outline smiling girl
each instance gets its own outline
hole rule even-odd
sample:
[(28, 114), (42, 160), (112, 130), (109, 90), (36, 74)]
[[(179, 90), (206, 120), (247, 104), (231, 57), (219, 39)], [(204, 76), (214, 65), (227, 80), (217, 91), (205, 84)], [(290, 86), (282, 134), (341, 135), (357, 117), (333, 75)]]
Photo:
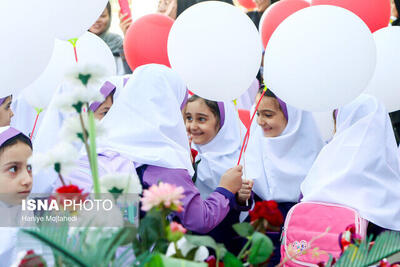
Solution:
[[(250, 137), (247, 151), (245, 156), (246, 160), (246, 173), (248, 178), (254, 179), (254, 186), (253, 191), (263, 200), (275, 200), (278, 204), (278, 206), (284, 216), (293, 205), (299, 201), (300, 197), (300, 185), (306, 176), (319, 152), (323, 146), (323, 141), (311, 113), (299, 110), (287, 105), (276, 96), (268, 89), (261, 100), (257, 113), (257, 119), (251, 126)], [(279, 247), (279, 232), (268, 234), (274, 242), (276, 247)], [(271, 262), (279, 263), (279, 250), (276, 250)], [(261, 97), (262, 88), (259, 93), (258, 98)]]
[(11, 94), (10, 96), (4, 97), (5, 98), (0, 98), (0, 127), (7, 126), (9, 126), (11, 121), (11, 119), (14, 115), (14, 114), (11, 108), (12, 98)]

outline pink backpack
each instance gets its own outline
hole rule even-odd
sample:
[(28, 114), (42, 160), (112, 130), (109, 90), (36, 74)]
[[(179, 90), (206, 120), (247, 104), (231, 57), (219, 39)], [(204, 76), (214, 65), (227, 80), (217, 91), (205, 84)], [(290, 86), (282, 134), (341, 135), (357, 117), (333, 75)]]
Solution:
[[(351, 208), (339, 205), (314, 202), (301, 202), (292, 207), (287, 215), (282, 233), (281, 254), (281, 262), (290, 255), (298, 255), (295, 259), (289, 260), (285, 262), (284, 266), (288, 267), (309, 266), (318, 266), (317, 263), (322, 262), (327, 262), (330, 255), (322, 254), (318, 257), (313, 256), (313, 249), (317, 247), (320, 251), (324, 251), (336, 258), (340, 257), (341, 251), (339, 240), (339, 235), (345, 231), (348, 226), (354, 224), (357, 233), (361, 238), (365, 238), (368, 223), (365, 219), (361, 218), (357, 211)], [(312, 239), (322, 235), (326, 231), (329, 226), (329, 232), (312, 242), (311, 247), (305, 255), (300, 253), (308, 248), (309, 244)]]

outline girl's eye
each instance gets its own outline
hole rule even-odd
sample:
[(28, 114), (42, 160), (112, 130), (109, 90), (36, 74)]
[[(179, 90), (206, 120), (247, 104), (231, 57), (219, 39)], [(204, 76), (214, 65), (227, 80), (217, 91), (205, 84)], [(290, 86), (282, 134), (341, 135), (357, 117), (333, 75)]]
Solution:
[(190, 116), (186, 116), (186, 120), (188, 121), (192, 121), (192, 117)]
[(199, 121), (204, 122), (206, 121), (206, 118), (202, 117), (201, 118), (200, 116)]
[(17, 171), (17, 166), (13, 166), (11, 167), (10, 167), (8, 171), (12, 173), (16, 173)]
[(32, 166), (31, 165), (27, 165), (27, 170), (30, 174), (32, 171)]
[(260, 116), (260, 113), (258, 112), (255, 113), (257, 114), (255, 115)]

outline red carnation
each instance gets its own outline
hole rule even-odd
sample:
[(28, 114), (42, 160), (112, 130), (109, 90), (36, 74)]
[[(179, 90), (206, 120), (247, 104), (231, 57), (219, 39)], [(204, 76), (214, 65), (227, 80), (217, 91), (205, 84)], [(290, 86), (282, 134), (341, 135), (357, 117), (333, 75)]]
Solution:
[(249, 212), (251, 220), (251, 222), (253, 222), (260, 219), (265, 219), (268, 223), (270, 225), (274, 226), (279, 227), (283, 224), (284, 220), (284, 218), (282, 214), (278, 208), (278, 204), (274, 201), (262, 201), (260, 202), (256, 202), (255, 205), (254, 209)]
[[(55, 199), (62, 207), (64, 204), (65, 200), (70, 200), (74, 202), (75, 203), (80, 203), (85, 201), (88, 195), (88, 193), (86, 193), (82, 194), (83, 190), (84, 189), (80, 189), (78, 186), (71, 184), (69, 185), (65, 185), (60, 187), (56, 189), (56, 195), (51, 197), (51, 199)], [(74, 211), (73, 209), (69, 209), (70, 211)]]
[[(207, 258), (205, 262), (208, 264), (208, 267), (216, 267), (216, 258), (213, 256), (211, 256)], [(219, 262), (219, 267), (224, 267), (224, 263), (223, 262)]]
[(198, 155), (198, 151), (192, 148), (191, 149), (192, 162), (194, 165), (196, 157)]
[(19, 264), (18, 267), (46, 267), (47, 265), (43, 258), (39, 255), (36, 255), (33, 250), (29, 250)]

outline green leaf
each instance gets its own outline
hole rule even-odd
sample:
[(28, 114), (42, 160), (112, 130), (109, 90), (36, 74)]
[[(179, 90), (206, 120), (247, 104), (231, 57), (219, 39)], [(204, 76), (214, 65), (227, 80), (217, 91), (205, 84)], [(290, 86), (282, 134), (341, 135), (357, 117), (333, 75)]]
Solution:
[(78, 74), (78, 78), (82, 83), (82, 84), (86, 86), (88, 83), (92, 75), (93, 74), (88, 73), (90, 74), (84, 74), (80, 73)]
[(141, 222), (139, 226), (139, 235), (141, 239), (142, 243), (142, 247), (144, 250), (148, 250), (159, 240), (165, 238), (165, 232), (163, 229), (162, 218), (160, 213), (158, 212), (148, 212), (145, 217), (145, 218), (141, 220)]
[(234, 267), (242, 267), (243, 265), (243, 263), (232, 254), (233, 253), (227, 252), (223, 260), (225, 266)]
[(166, 257), (165, 255), (161, 254), (155, 254), (152, 258), (150, 262), (145, 265), (147, 267), (172, 267), (176, 266), (195, 267), (207, 267), (207, 263), (202, 263), (190, 261), (187, 260), (174, 258), (170, 257)]
[(249, 223), (237, 223), (232, 226), (235, 231), (241, 236), (247, 238), (251, 236), (255, 231), (253, 226)]
[(198, 247), (203, 246), (211, 248), (217, 251), (218, 249), (217, 243), (214, 240), (214, 239), (209, 236), (201, 236), (189, 235), (185, 235), (186, 240), (192, 244)]
[(265, 262), (271, 256), (274, 247), (272, 241), (265, 235), (258, 232), (255, 232), (252, 237), (252, 244), (249, 255), (248, 260), (250, 264), (259, 264)]

